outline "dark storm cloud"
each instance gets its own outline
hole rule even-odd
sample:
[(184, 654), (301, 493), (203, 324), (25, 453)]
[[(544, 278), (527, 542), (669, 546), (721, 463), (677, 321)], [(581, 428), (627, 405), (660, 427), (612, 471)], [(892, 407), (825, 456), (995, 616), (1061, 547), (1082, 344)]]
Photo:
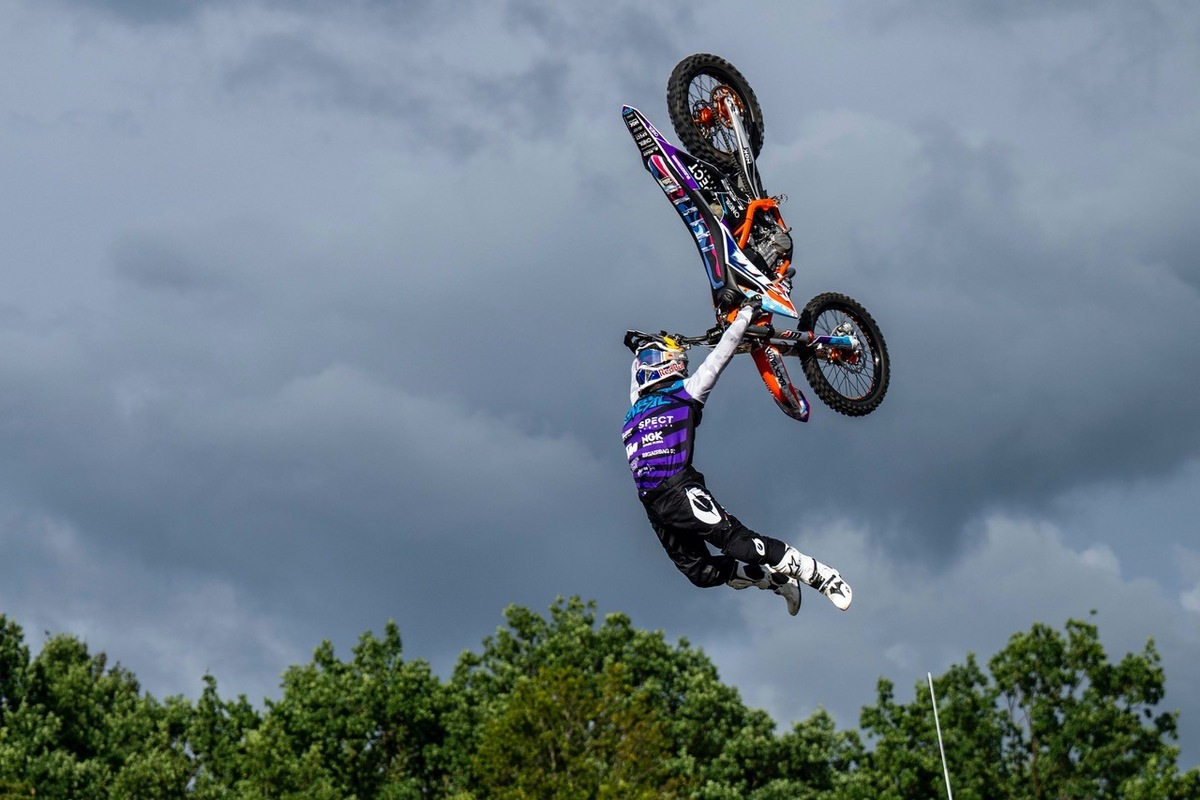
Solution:
[[(56, 360), (41, 359), (53, 375), (36, 383), (10, 363), (3, 370), (9, 390), (6, 418), (21, 425), (7, 432), (4, 486), (34, 508), (47, 510), (103, 545), (107, 559), (130, 558), (153, 569), (199, 571), (236, 586), (252, 585), (268, 609), (307, 608), (310, 641), (346, 626), (374, 625), (372, 609), (386, 607), (427, 648), (461, 649), (455, 629), (474, 621), (479, 637), (493, 625), (491, 614), (481, 628), (477, 612), (515, 602), (537, 603), (544, 594), (583, 591), (590, 581), (568, 569), (576, 557), (551, 543), (566, 535), (601, 542), (600, 529), (611, 524), (602, 507), (616, 497), (614, 478), (572, 439), (518, 432), (474, 405), (422, 397), (383, 384), (351, 368), (332, 366), (315, 374), (246, 380), (243, 372), (272, 360), (270, 352), (245, 353), (235, 332), (222, 343), (212, 330), (196, 328), (175, 301), (175, 338), (119, 348), (111, 341), (68, 342)], [(461, 623), (432, 636), (422, 632), (429, 603), (436, 602), (439, 619)], [(442, 592), (464, 575), (504, 576), (468, 592)], [(608, 572), (600, 565), (628, 558), (607, 547), (590, 560), (597, 581)], [(318, 575), (322, 586), (348, 585), (335, 607), (311, 590)], [(14, 335), (4, 343), (25, 354), (32, 348)], [(561, 504), (569, 503), (577, 517), (564, 521)], [(149, 329), (143, 319), (136, 335), (144, 339)], [(5, 569), (22, 569), (22, 559), (15, 558)], [(513, 594), (511, 580), (528, 588)]]
[(1096, 129), (1124, 124), (1176, 96), (1178, 80), (1188, 81), (1197, 66), (1189, 48), (1180, 53), (1178, 45), (1200, 36), (1200, 21), (1177, 4), (1155, 0), (1142, 3), (1065, 1), (1000, 3), (981, 2), (953, 3), (902, 0), (881, 6), (873, 4), (854, 7), (851, 15), (870, 20), (884, 32), (913, 31), (933, 21), (951, 38), (964, 32), (1003, 44), (1018, 41), (1045, 44), (1024, 50), (1024, 62), (1019, 73), (1028, 100), (1046, 104), (1047, 113), (1060, 113), (1064, 108), (1081, 113)]
[[(106, 16), (125, 23), (136, 25), (150, 25), (182, 22), (192, 20), (205, 9), (226, 9), (250, 5), (313, 13), (320, 13), (329, 9), (329, 5), (318, 0), (248, 0), (244, 3), (237, 0), (52, 0), (67, 9)], [(339, 11), (369, 12), (385, 19), (403, 18), (412, 21), (426, 21), (431, 19), (430, 11), (438, 8), (439, 4), (430, 0), (343, 0), (337, 4)], [(460, 8), (466, 3), (455, 3), (456, 8)]]
[[(224, 71), (224, 88), (260, 99), (300, 103), (392, 118), (406, 124), (410, 146), (443, 148), (467, 156), (481, 147), (496, 147), (514, 133), (527, 140), (561, 140), (569, 121), (577, 117), (580, 102), (594, 93), (594, 86), (620, 76), (640, 80), (648, 73), (642, 66), (646, 53), (667, 50), (674, 30), (690, 15), (679, 5), (646, 9), (633, 5), (611, 5), (585, 21), (561, 8), (519, 1), (501, 6), (496, 13), (519, 37), (533, 36), (531, 46), (491, 55), (486, 48), (471, 47), (466, 51), (461, 33), (446, 33), (438, 23), (426, 28), (427, 20), (399, 12), (380, 17), (380, 24), (407, 45), (381, 54), (352, 53), (323, 43), (320, 28), (253, 39)], [(416, 40), (444, 40), (445, 47), (413, 47)], [(595, 108), (597, 116), (611, 110)]]
[[(996, 512), (1041, 514), (1059, 494), (1082, 487), (1171, 475), (1200, 454), (1200, 429), (1181, 397), (1188, 396), (1200, 371), (1200, 352), (1190, 347), (1171, 347), (1170, 365), (1143, 357), (1146, 342), (1135, 321), (1166, 317), (1185, 342), (1200, 336), (1196, 296), (1161, 265), (1139, 259), (1137, 238), (1092, 226), (1093, 243), (1062, 238), (1026, 204), (1031, 195), (1015, 167), (1016, 151), (992, 142), (973, 146), (941, 124), (919, 130), (909, 169), (912, 177), (895, 237), (861, 257), (894, 266), (887, 288), (867, 289), (890, 346), (894, 370), (891, 394), (875, 416), (835, 434), (827, 411), (818, 405), (810, 431), (795, 434), (796, 447), (819, 454), (821, 469), (806, 477), (803, 506), (810, 513), (863, 519), (878, 531), (895, 530), (895, 553), (903, 557), (953, 559), (982, 516)], [(846, 477), (869, 490), (845, 498)], [(866, 263), (863, 270), (879, 276), (884, 271)]]
[(53, 1), (67, 9), (108, 16), (123, 22), (140, 25), (150, 25), (174, 23), (190, 19), (203, 8), (224, 5), (229, 0), (55, 0)]
[[(1195, 15), (1176, 10), (1162, 26), (1147, 11), (969, 4), (945, 20), (931, 5), (894, 5), (885, 25), (867, 5), (781, 4), (731, 27), (724, 6), (621, 3), (579, 9), (524, 0), (503, 5), (262, 3), (189, 5), (193, 26), (133, 25), (151, 12), (134, 5), (97, 6), (108, 21), (87, 38), (70, 35), (84, 7), (26, 4), (22, 32), (0, 40), (0, 53), (52, 77), (36, 93), (8, 84), (0, 160), (21, 191), (4, 196), (13, 271), (0, 312), (0, 538), (0, 595), (55, 631), (84, 618), (96, 644), (171, 690), (191, 689), (211, 652), (231, 659), (230, 685), (260, 686), (326, 636), (343, 645), (394, 616), (410, 653), (444, 668), (496, 626), (508, 602), (544, 609), (555, 595), (583, 594), (648, 626), (705, 642), (736, 665), (777, 653), (779, 668), (745, 677), (788, 714), (820, 701), (852, 711), (872, 698), (837, 688), (825, 654), (793, 643), (830, 640), (830, 660), (854, 664), (865, 686), (888, 667), (919, 668), (925, 645), (952, 664), (966, 644), (987, 652), (1036, 614), (1060, 623), (1063, 598), (1087, 599), (1099, 564), (1107, 595), (1156, 598), (1121, 619), (1133, 631), (1140, 616), (1190, 622), (1162, 565), (1120, 575), (1137, 543), (1126, 538), (1064, 546), (1050, 525), (1065, 494), (1078, 504), (1118, 486), (1136, 507), (1145, 483), (1178, 480), (1200, 451), (1199, 424), (1189, 412), (1198, 364), (1195, 114)], [(712, 319), (693, 240), (644, 169), (618, 115), (622, 102), (639, 106), (667, 135), (665, 76), (682, 55), (722, 52), (751, 78), (769, 119), (762, 164), (772, 191), (785, 191), (798, 250), (797, 298), (835, 289), (862, 299), (885, 330), (894, 364), (892, 389), (877, 413), (848, 420), (817, 404), (807, 426), (779, 414), (748, 362), (734, 361), (710, 403), (697, 454), (717, 496), (746, 522), (839, 564), (865, 586), (852, 615), (787, 618), (770, 598), (692, 590), (667, 562), (633, 494), (617, 435), (627, 393), (626, 327), (700, 332)], [(964, 618), (938, 594), (944, 578), (958, 597), (984, 581), (997, 609)], [(233, 620), (188, 638), (207, 603)], [(1187, 549), (1170, 518), (1155, 525)], [(170, 599), (174, 581), (199, 599)], [(1028, 588), (1054, 584), (1052, 600)]]
[(928, 0), (887, 0), (887, 2), (863, 6), (869, 14), (890, 24), (918, 24), (930, 18), (957, 23), (968, 23), (992, 30), (998, 25), (1049, 19), (1074, 18), (1083, 20), (1084, 12), (1094, 11), (1097, 5), (1107, 5), (1110, 10), (1122, 6), (1119, 2), (1098, 3), (1087, 0), (1053, 0), (1046, 2), (1035, 0), (1019, 0), (1003, 3), (992, 3), (985, 0), (968, 0), (951, 4)]
[[(505, 18), (516, 34), (532, 33), (546, 46), (567, 54), (598, 54), (603, 57), (606, 69), (626, 81), (638, 81), (649, 78), (637, 66), (646, 59), (664, 53), (669, 57), (695, 28), (695, 14), (689, 3), (675, 1), (655, 4), (616, 3), (580, 16), (567, 6), (540, 3), (535, 0), (510, 0), (505, 6)], [(656, 94), (664, 80), (652, 81)], [(604, 80), (606, 76), (601, 73), (592, 76), (596, 81)]]
[(227, 283), (231, 276), (214, 269), (212, 264), (196, 260), (195, 255), (169, 241), (153, 236), (136, 236), (127, 234), (114, 243), (112, 255), (114, 272), (118, 277), (150, 290), (168, 290), (183, 292), (218, 288)]
[(405, 123), (405, 144), (421, 147), (444, 147), (457, 152), (472, 152), (484, 142), (486, 135), (468, 120), (448, 113), (438, 93), (439, 81), (432, 80), (434, 71), (416, 59), (404, 59), (402, 69), (380, 69), (377, 63), (355, 62), (354, 55), (326, 49), (306, 34), (272, 34), (254, 39), (225, 71), (223, 85), (229, 91), (257, 102), (299, 104), (325, 111), (342, 111), (373, 116), (385, 116)]

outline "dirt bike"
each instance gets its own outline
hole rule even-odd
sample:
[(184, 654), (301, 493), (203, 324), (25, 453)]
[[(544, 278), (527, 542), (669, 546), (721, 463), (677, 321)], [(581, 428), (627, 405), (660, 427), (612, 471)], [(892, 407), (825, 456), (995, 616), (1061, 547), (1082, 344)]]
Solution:
[[(746, 297), (759, 297), (762, 304), (738, 351), (749, 352), (778, 406), (793, 419), (808, 421), (809, 402), (789, 378), (783, 356), (797, 354), (807, 380), (820, 399), (835, 411), (850, 416), (864, 416), (877, 408), (887, 391), (890, 371), (887, 349), (877, 323), (861, 304), (847, 295), (832, 292), (820, 293), (798, 310), (792, 300), (792, 239), (778, 207), (785, 197), (766, 195), (755, 161), (763, 144), (763, 117), (757, 98), (743, 75), (732, 64), (713, 54), (695, 54), (677, 63), (668, 80), (667, 104), (671, 122), (686, 151), (671, 144), (635, 107), (623, 106), (623, 118), (641, 153), (643, 163), (691, 232), (709, 279), (717, 324), (701, 336), (676, 336), (685, 345), (714, 345)], [(795, 329), (774, 326), (776, 315), (796, 320)]]

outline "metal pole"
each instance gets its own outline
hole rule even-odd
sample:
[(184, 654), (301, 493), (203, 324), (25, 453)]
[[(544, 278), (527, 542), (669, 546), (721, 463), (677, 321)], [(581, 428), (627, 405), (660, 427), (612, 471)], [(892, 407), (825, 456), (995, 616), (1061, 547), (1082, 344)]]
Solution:
[(933, 709), (940, 753), (946, 785), (948, 800), (953, 800), (949, 773), (944, 750), (938, 715), (937, 703), (931, 673), (927, 673), (927, 675)]

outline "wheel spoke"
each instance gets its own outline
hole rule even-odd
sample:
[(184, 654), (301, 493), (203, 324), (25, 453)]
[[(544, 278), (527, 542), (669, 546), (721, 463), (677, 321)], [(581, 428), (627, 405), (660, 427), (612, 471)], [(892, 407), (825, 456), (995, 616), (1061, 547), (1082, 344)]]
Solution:
[(688, 88), (688, 105), (692, 112), (692, 120), (703, 137), (708, 140), (713, 147), (722, 153), (731, 154), (736, 151), (736, 140), (730, 127), (724, 120), (726, 113), (721, 105), (723, 96), (732, 96), (740, 108), (740, 99), (734, 91), (714, 76), (702, 72), (693, 78)]
[(821, 360), (820, 367), (823, 375), (835, 391), (849, 399), (860, 399), (868, 395), (876, 383), (876, 366), (878, 358), (874, 344), (859, 321), (842, 311), (830, 309), (827, 313), (821, 314), (813, 325), (819, 335), (832, 335), (835, 330), (845, 322), (849, 322), (852, 327), (852, 333), (862, 345), (859, 364), (853, 365), (831, 360)]

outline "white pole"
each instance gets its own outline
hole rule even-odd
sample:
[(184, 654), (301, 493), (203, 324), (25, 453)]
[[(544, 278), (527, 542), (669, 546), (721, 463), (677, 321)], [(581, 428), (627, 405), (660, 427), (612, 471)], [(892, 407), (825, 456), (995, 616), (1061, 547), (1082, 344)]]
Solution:
[(932, 702), (940, 754), (945, 778), (948, 800), (953, 800), (949, 774), (944, 749), (938, 716), (937, 703), (935, 695), (931, 673), (927, 673), (927, 675)]

